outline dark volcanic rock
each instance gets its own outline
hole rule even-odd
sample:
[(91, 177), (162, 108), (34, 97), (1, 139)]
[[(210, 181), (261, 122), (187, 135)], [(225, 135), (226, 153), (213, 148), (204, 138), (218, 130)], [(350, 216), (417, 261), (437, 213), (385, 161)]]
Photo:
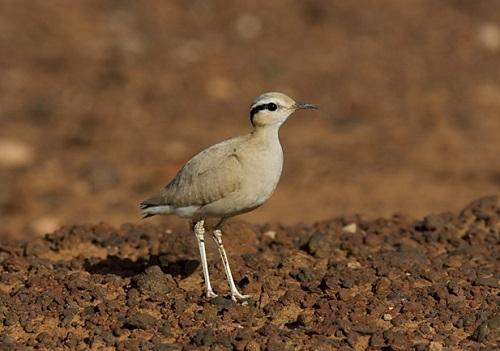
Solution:
[[(255, 251), (250, 259), (242, 259), (237, 255), (231, 256), (233, 275), (252, 298), (244, 303), (235, 303), (228, 296), (222, 264), (209, 258), (211, 277), (218, 297), (211, 299), (204, 298), (201, 269), (182, 269), (185, 262), (193, 262), (198, 249), (180, 241), (164, 240), (162, 227), (123, 225), (118, 230), (105, 224), (66, 227), (22, 247), (11, 244), (0, 244), (0, 349), (99, 349), (107, 347), (119, 350), (167, 350), (192, 349), (281, 350), (308, 349), (321, 350), (384, 349), (397, 350), (494, 349), (499, 336), (498, 297), (498, 257), (500, 209), (491, 197), (474, 202), (457, 215), (447, 213), (429, 216), (420, 221), (401, 216), (370, 221), (357, 218), (337, 219), (316, 224), (280, 228), (280, 242), (263, 235), (256, 235)], [(341, 228), (356, 221), (358, 230), (351, 234)], [(58, 328), (56, 338), (48, 328)], [(229, 233), (236, 237), (244, 232)]]
[(138, 313), (132, 315), (125, 320), (124, 327), (125, 327), (129, 329), (141, 329), (146, 330), (150, 329), (154, 327), (158, 324), (158, 320), (152, 316), (146, 313)]
[(162, 296), (167, 294), (176, 288), (176, 283), (172, 276), (164, 273), (159, 266), (152, 266), (147, 268), (145, 272), (133, 278), (133, 282), (137, 288), (140, 292), (149, 296), (153, 298)]

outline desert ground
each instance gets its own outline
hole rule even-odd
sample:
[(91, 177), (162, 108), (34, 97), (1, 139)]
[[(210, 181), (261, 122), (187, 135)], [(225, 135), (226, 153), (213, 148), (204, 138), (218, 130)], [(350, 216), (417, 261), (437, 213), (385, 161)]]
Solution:
[(220, 295), (212, 299), (205, 298), (196, 245), (191, 232), (170, 225), (126, 224), (116, 228), (106, 224), (69, 226), (20, 246), (4, 244), (0, 248), (0, 330), (0, 349), (5, 350), (44, 349), (53, 350), (299, 350), (496, 350), (500, 339), (498, 247), (500, 236), (500, 209), (498, 197), (487, 197), (472, 202), (458, 213), (431, 214), (418, 221), (399, 214), (385, 219), (369, 220), (360, 216), (342, 217), (309, 225), (281, 226), (268, 225), (258, 226), (233, 221), (227, 228), (225, 239), (238, 287), (252, 297), (243, 303), (234, 303), (229, 297), (223, 270), (215, 248), (209, 245), (208, 256), (214, 289)]

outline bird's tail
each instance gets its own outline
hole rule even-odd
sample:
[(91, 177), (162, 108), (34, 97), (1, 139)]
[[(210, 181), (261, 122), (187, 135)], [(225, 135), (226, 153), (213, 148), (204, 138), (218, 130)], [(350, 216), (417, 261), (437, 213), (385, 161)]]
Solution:
[(166, 204), (164, 200), (161, 196), (156, 195), (140, 203), (139, 207), (141, 211), (142, 217), (143, 219), (157, 215), (168, 214), (172, 213), (172, 209), (170, 205)]
[(152, 208), (155, 206), (143, 202), (143, 203), (140, 204), (140, 208), (142, 216), (142, 220), (143, 219), (156, 215), (155, 214), (152, 210)]

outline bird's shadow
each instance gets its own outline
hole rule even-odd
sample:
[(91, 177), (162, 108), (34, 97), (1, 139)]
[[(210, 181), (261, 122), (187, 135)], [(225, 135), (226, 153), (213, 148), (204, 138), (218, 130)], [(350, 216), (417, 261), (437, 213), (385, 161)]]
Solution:
[(100, 274), (104, 275), (111, 274), (119, 276), (123, 278), (134, 276), (143, 272), (149, 267), (155, 265), (159, 266), (163, 272), (171, 275), (183, 279), (191, 275), (196, 270), (200, 263), (200, 261), (191, 259), (165, 259), (165, 255), (153, 255), (145, 257), (141, 257), (135, 261), (128, 258), (124, 258), (114, 255), (109, 255), (105, 258), (100, 260), (92, 259), (87, 259), (84, 264), (84, 269), (91, 274)]

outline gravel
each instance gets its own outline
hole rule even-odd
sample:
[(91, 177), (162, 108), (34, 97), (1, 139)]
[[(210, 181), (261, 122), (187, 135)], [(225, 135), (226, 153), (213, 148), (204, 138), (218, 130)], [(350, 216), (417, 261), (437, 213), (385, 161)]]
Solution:
[[(499, 286), (500, 210), (497, 197), (486, 197), (474, 201), (458, 213), (431, 214), (420, 220), (400, 215), (372, 220), (359, 217), (339, 218), (312, 224), (286, 227), (267, 225), (257, 227), (242, 223), (229, 226), (225, 236), (235, 277), (243, 293), (253, 296), (246, 304), (236, 304), (229, 299), (224, 274), (216, 252), (209, 246), (209, 263), (214, 286), (219, 296), (211, 300), (205, 299), (194, 237), (188, 231), (172, 230), (165, 225), (124, 225), (117, 229), (105, 224), (64, 227), (47, 236), (24, 243), (4, 241), (0, 246), (0, 349), (20, 350), (25, 347), (55, 349), (180, 350), (208, 349), (213, 350), (337, 350), (444, 350), (449, 349), (494, 350), (500, 336)], [(355, 231), (345, 231), (346, 223), (355, 223)], [(238, 245), (238, 238), (244, 232), (246, 245)]]

